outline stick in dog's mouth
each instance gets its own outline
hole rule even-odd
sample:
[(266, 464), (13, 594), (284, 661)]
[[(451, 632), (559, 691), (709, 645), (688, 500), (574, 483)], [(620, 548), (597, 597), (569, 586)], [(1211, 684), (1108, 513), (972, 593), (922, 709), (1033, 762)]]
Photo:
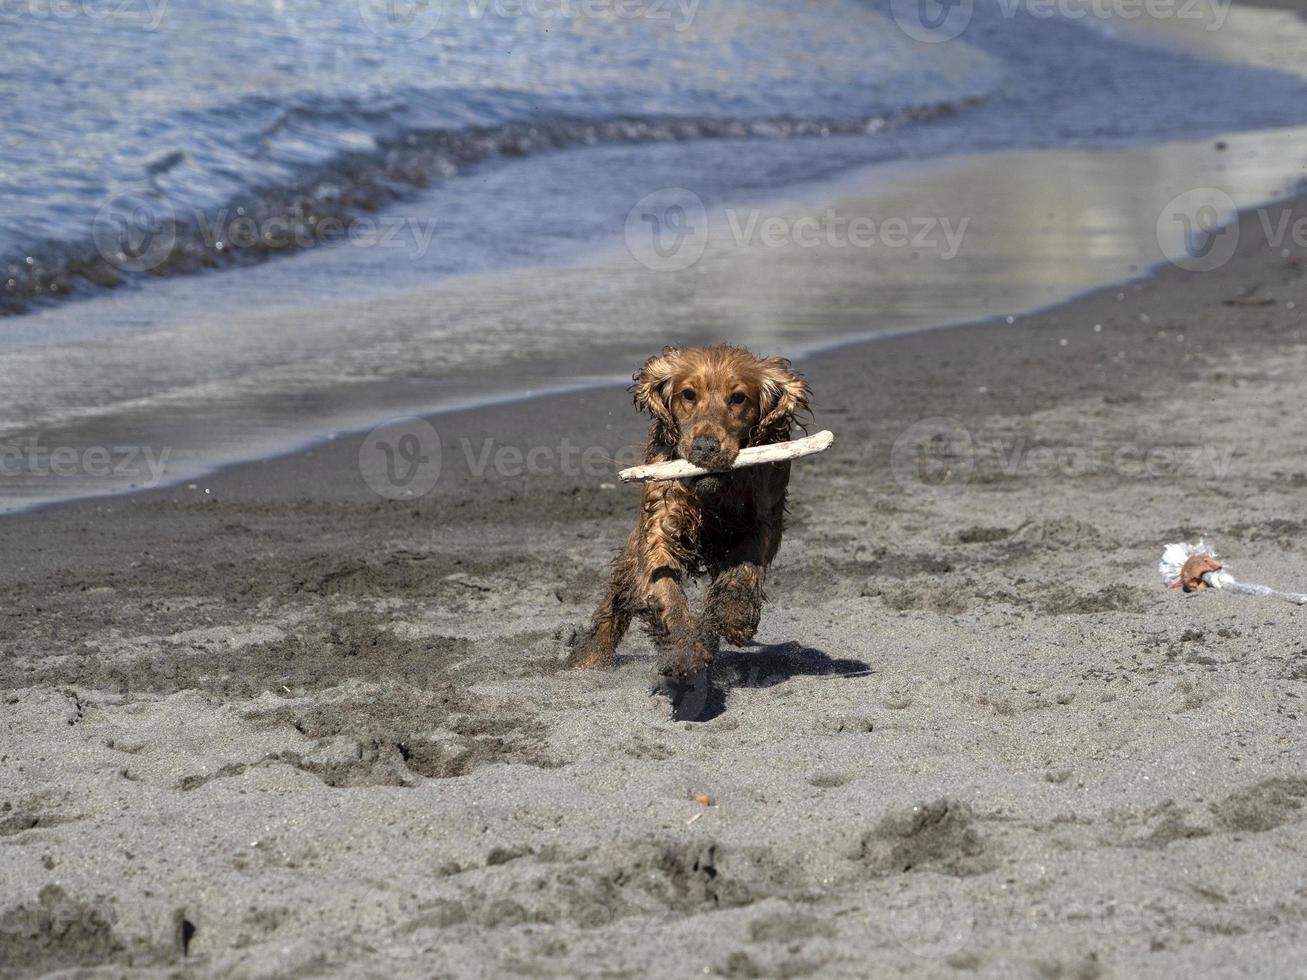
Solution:
[[(796, 459), (825, 451), (833, 444), (834, 436), (832, 432), (825, 430), (797, 440), (741, 449), (729, 469), (733, 470), (747, 467)], [(640, 465), (620, 471), (619, 476), (624, 483), (642, 480), (670, 480), (717, 474), (726, 471), (705, 469), (685, 460), (673, 460), (666, 462)]]

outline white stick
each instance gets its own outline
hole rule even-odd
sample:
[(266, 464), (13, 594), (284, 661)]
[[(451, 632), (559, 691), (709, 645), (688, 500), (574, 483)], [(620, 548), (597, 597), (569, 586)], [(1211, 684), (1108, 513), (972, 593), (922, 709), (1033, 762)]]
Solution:
[[(830, 447), (834, 439), (833, 432), (824, 430), (806, 437), (785, 442), (746, 448), (740, 451), (731, 466), (731, 470), (768, 463), (774, 463), (803, 457), (822, 452)], [(624, 483), (639, 480), (668, 480), (707, 475), (718, 471), (702, 468), (686, 460), (675, 460), (666, 462), (640, 465), (620, 471), (619, 476)]]
[(1212, 588), (1236, 593), (1281, 599), (1299, 605), (1307, 605), (1307, 594), (1285, 592), (1262, 585), (1237, 581), (1227, 571), (1206, 572), (1201, 578)]

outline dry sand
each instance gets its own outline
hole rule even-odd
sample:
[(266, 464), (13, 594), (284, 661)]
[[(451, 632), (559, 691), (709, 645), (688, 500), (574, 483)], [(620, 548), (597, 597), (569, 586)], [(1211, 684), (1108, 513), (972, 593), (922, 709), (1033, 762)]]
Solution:
[(384, 501), (359, 476), (357, 438), (222, 472), (199, 486), (57, 507), (0, 521), (0, 610), (0, 975), (97, 966), (99, 975), (306, 976), (1026, 976), (1042, 978), (1302, 975), (1307, 948), (1306, 610), (1266, 601), (1163, 591), (1154, 570), (1163, 543), (1208, 533), (1247, 578), (1302, 590), (1307, 296), (1302, 256), (1268, 248), (1249, 217), (1239, 257), (1206, 275), (1172, 270), (1029, 318), (851, 346), (801, 364), (817, 393), (817, 425), (837, 431), (834, 450), (794, 466), (792, 518), (756, 648), (722, 653), (710, 689), (685, 692), (677, 708), (650, 688), (650, 646), (633, 635), (616, 670), (589, 675), (558, 670), (566, 635), (597, 599), (604, 563), (631, 525), (637, 491), (582, 474), (471, 473), (463, 445), (596, 446), (613, 455), (640, 439), (641, 423), (617, 388), (438, 417), (444, 464), (437, 491), (416, 501)]

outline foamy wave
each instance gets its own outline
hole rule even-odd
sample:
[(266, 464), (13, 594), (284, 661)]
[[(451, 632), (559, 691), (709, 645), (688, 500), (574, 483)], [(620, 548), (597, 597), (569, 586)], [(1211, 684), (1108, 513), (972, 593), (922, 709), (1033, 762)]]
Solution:
[[(972, 97), (860, 118), (801, 119), (784, 116), (755, 119), (667, 117), (598, 119), (569, 118), (450, 130), (415, 130), (386, 138), (365, 135), (363, 129), (337, 129), (306, 144), (287, 135), (305, 128), (302, 117), (293, 128), (284, 112), (263, 133), (265, 155), (274, 151), (294, 179), (283, 186), (248, 189), (215, 203), (170, 179), (186, 162), (185, 153), (170, 153), (149, 164), (146, 179), (106, 200), (80, 240), (39, 242), (0, 259), (5, 276), (0, 285), (0, 315), (20, 314), (34, 303), (62, 298), (97, 288), (111, 288), (156, 276), (188, 274), (211, 268), (252, 263), (348, 234), (351, 223), (361, 216), (490, 158), (520, 156), (579, 146), (719, 139), (795, 139), (875, 132), (954, 113), (981, 101)], [(323, 165), (324, 145), (335, 147), (336, 155)], [(298, 172), (294, 169), (296, 142), (301, 142)]]

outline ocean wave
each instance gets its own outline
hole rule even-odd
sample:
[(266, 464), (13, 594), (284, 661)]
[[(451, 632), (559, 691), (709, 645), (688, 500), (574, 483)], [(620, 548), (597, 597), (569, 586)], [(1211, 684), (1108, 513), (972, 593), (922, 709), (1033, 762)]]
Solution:
[(103, 202), (80, 239), (38, 241), (0, 259), (0, 315), (17, 315), (40, 303), (149, 279), (256, 262), (342, 238), (365, 215), (494, 157), (517, 157), (581, 146), (704, 140), (800, 139), (877, 132), (957, 113), (983, 102), (979, 96), (857, 117), (808, 119), (785, 116), (758, 118), (679, 117), (561, 118), (452, 129), (397, 129), (377, 105), (268, 107), (269, 122), (258, 130), (256, 157), (274, 161), (291, 177), (284, 184), (239, 189), (217, 201), (212, 190), (223, 182), (206, 173), (202, 182), (185, 175), (189, 163), (186, 151), (171, 151), (147, 163), (142, 180), (120, 188)]

